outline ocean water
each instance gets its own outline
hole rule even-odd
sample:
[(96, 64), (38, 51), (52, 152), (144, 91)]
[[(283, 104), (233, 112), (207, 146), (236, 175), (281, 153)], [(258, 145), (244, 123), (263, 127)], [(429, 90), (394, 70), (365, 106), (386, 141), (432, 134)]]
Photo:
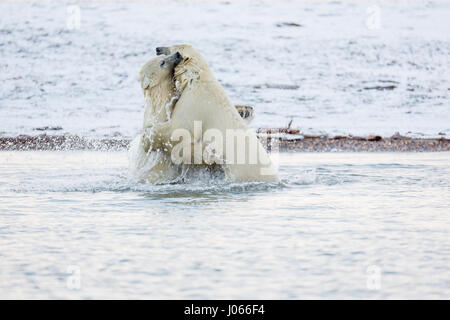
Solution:
[[(155, 55), (155, 47), (181, 43), (191, 43), (201, 51), (234, 103), (253, 105), (256, 112), (252, 127), (284, 127), (293, 119), (292, 125), (306, 133), (336, 135), (348, 134), (359, 135), (377, 134), (388, 137), (398, 131), (403, 135), (425, 137), (450, 136), (450, 95), (450, 1), (402, 1), (259, 1), (158, 1), (37, 1), (0, 1), (0, 135), (9, 136), (24, 134), (75, 134), (83, 136), (133, 138), (141, 128), (144, 102), (138, 79), (139, 68)], [(58, 129), (45, 131), (39, 130), (46, 127)]]
[(273, 298), (278, 299), (320, 298), (391, 299), (399, 298), (450, 299), (450, 153), (283, 153), (275, 156), (280, 166), (281, 183), (226, 183), (219, 180), (201, 179), (184, 184), (155, 185), (135, 184), (127, 180), (127, 152), (74, 151), (68, 152), (4, 152), (0, 153), (0, 299), (31, 298), (62, 298), (213, 299)]

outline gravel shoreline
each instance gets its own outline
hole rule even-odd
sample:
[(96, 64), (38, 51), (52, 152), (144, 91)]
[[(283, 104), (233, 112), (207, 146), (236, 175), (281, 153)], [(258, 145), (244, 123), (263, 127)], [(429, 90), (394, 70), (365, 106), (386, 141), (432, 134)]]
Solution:
[[(306, 136), (291, 138), (287, 135), (286, 137), (275, 137), (263, 138), (262, 142), (265, 147), (269, 145), (269, 149), (276, 150), (278, 144), (278, 150), (282, 152), (439, 152), (450, 151), (450, 139), (443, 138), (435, 139), (410, 138), (401, 136), (396, 137), (384, 138), (380, 136), (359, 137), (343, 136), (334, 137), (318, 136)], [(45, 150), (86, 150), (113, 151), (126, 150), (132, 140), (124, 138), (114, 138), (94, 139), (77, 136), (49, 135), (43, 134), (36, 136), (30, 136), (24, 135), (13, 137), (0, 137), (0, 151), (22, 151)]]

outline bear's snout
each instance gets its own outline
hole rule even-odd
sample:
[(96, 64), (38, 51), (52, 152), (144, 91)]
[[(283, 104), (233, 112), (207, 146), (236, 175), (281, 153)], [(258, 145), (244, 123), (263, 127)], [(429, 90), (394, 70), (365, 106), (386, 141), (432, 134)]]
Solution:
[(177, 52), (172, 55), (164, 59), (168, 61), (166, 62), (173, 63), (174, 68), (175, 67), (182, 61), (182, 57), (180, 53), (178, 52)]
[(170, 54), (170, 48), (168, 47), (157, 47), (156, 50), (156, 54), (158, 55), (162, 55), (162, 54), (166, 55)]
[(176, 66), (181, 62), (183, 58), (181, 54), (178, 52), (177, 52), (174, 54), (175, 58), (175, 66)]

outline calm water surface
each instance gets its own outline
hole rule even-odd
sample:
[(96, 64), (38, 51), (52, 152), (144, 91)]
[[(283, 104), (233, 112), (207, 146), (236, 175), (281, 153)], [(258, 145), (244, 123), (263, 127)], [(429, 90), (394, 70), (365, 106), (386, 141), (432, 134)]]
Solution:
[(260, 183), (232, 184), (204, 179), (186, 184), (153, 186), (132, 184), (126, 179), (127, 158), (125, 152), (0, 152), (0, 298), (287, 298), (450, 298), (449, 240), (450, 212), (450, 153), (371, 153), (280, 154), (279, 159), (282, 183), (273, 185)]

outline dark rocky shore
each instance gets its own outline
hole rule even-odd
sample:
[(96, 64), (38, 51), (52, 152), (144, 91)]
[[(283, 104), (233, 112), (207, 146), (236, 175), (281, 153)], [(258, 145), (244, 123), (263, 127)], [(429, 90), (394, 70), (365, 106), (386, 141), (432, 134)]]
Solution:
[[(263, 144), (270, 149), (276, 149), (278, 144), (279, 151), (284, 152), (431, 152), (450, 151), (450, 139), (443, 138), (435, 139), (431, 139), (409, 138), (398, 135), (388, 138), (384, 138), (380, 136), (359, 137), (345, 136), (328, 137), (326, 136), (313, 136), (289, 137), (290, 133), (285, 131), (285, 137), (281, 138), (274, 138), (262, 139)], [(44, 134), (36, 136), (30, 136), (24, 135), (13, 137), (0, 137), (0, 150), (15, 151), (41, 150), (126, 150), (130, 144), (130, 140), (125, 138), (115, 138), (93, 139), (77, 136), (48, 135)], [(268, 132), (264, 130), (264, 133), (273, 133), (272, 131)]]

